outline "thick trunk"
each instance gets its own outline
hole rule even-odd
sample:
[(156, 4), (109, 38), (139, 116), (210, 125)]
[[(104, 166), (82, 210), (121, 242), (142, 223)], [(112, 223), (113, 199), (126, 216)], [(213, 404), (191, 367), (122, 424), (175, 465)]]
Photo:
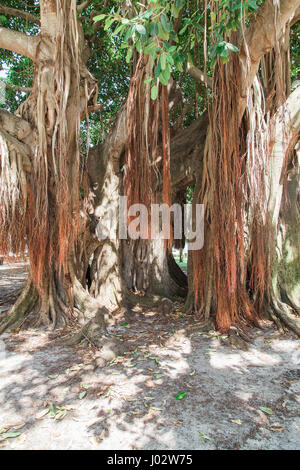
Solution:
[(96, 235), (99, 239), (100, 245), (95, 251), (91, 268), (91, 287), (90, 292), (98, 301), (102, 305), (111, 310), (119, 307), (122, 303), (124, 291), (122, 276), (121, 259), (121, 242), (118, 236), (118, 226), (120, 183), (120, 173), (116, 173), (113, 167), (111, 160), (108, 160), (106, 167), (104, 180), (100, 194), (100, 200), (97, 201), (97, 206), (94, 213), (99, 222), (96, 228)]
[(182, 277), (176, 268), (176, 264), (172, 256), (168, 252), (165, 245), (165, 240), (135, 240), (127, 240), (123, 242), (123, 273), (126, 287), (135, 292), (140, 292), (152, 294), (173, 299), (177, 296), (185, 296), (186, 293), (185, 276), (181, 271)]
[(18, 299), (0, 325), (0, 333), (4, 331), (8, 328), (15, 328), (33, 326), (42, 326), (62, 327), (82, 318), (77, 315), (82, 313), (75, 309), (74, 310), (72, 290), (72, 282), (70, 276), (62, 276), (59, 272), (59, 267), (54, 265), (48, 269), (48, 275), (44, 276), (42, 289), (38, 290), (30, 275), (24, 290)]
[(287, 186), (287, 193), (283, 198), (278, 222), (276, 245), (276, 255), (273, 261), (271, 288), (271, 306), (274, 312), (284, 324), (300, 336), (300, 270), (299, 243), (300, 223), (299, 200), (299, 179), (298, 166), (297, 171), (292, 170)]
[[(80, 165), (79, 144), (80, 117), (88, 107), (88, 100), (93, 101), (97, 95), (97, 87), (95, 81), (86, 68), (83, 57), (84, 43), (81, 27), (76, 17), (76, 0), (45, 0), (40, 2), (41, 10), (41, 32), (38, 38), (28, 38), (27, 48), (31, 51), (34, 46), (35, 77), (32, 93), (18, 110), (19, 117), (13, 117), (2, 111), (0, 118), (4, 124), (0, 137), (5, 140), (6, 148), (2, 147), (2, 167), (0, 183), (1, 201), (6, 201), (1, 205), (0, 250), (5, 251), (23, 251), (27, 242), (30, 264), (30, 275), (29, 286), (12, 310), (7, 320), (1, 327), (2, 330), (16, 318), (29, 315), (33, 323), (50, 323), (54, 325), (61, 325), (73, 319), (74, 307), (72, 282), (76, 282), (70, 272), (70, 256), (75, 250), (77, 241), (84, 229), (83, 221), (79, 214)], [(11, 226), (11, 220), (17, 222), (15, 231)]]

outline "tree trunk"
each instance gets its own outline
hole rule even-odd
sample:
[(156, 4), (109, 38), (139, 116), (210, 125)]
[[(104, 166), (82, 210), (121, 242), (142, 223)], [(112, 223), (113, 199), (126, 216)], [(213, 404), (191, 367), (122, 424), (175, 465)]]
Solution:
[[(36, 47), (33, 59), (35, 63), (35, 79), (31, 95), (20, 107), (17, 113), (22, 119), (1, 114), (7, 129), (3, 135), (8, 146), (7, 152), (0, 152), (7, 156), (8, 166), (1, 173), (1, 188), (3, 199), (9, 203), (1, 206), (1, 215), (0, 244), (4, 251), (21, 251), (25, 249), (24, 239), (27, 243), (30, 263), (30, 274), (27, 286), (19, 299), (0, 328), (2, 330), (14, 323), (24, 322), (27, 315), (33, 323), (60, 325), (74, 319), (74, 295), (75, 270), (70, 259), (75, 250), (79, 235), (85, 230), (84, 220), (79, 215), (79, 190), (81, 182), (80, 169), (79, 137), (81, 116), (85, 114), (89, 100), (94, 101), (97, 96), (97, 87), (95, 81), (86, 68), (84, 61), (84, 40), (80, 24), (77, 19), (76, 0), (44, 0), (40, 2), (41, 12), (41, 34), (33, 41)], [(16, 231), (10, 237), (11, 221), (19, 220)], [(12, 245), (5, 244), (5, 235), (7, 240), (12, 240)], [(9, 211), (5, 212), (5, 207), (9, 207)]]

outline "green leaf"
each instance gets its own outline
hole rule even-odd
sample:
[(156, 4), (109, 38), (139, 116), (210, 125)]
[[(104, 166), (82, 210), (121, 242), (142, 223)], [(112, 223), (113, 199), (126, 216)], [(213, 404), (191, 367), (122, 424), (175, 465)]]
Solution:
[(238, 48), (232, 44), (230, 43), (226, 43), (227, 48), (232, 51), (235, 52), (239, 52), (239, 48)]
[(55, 374), (53, 375), (52, 375), (47, 376), (51, 379), (56, 379), (59, 375), (60, 374)]
[(165, 13), (162, 13), (160, 17), (161, 22), (162, 26), (163, 27), (165, 31), (169, 33), (172, 29), (172, 27), (170, 23), (169, 22), (168, 18)]
[(143, 81), (145, 82), (143, 83), (147, 84), (151, 82), (152, 81), (152, 77), (149, 77)]
[(172, 56), (168, 54), (166, 56), (167, 60), (172, 67), (174, 64), (174, 60)]
[(210, 437), (201, 432), (199, 432), (200, 437), (202, 437), (204, 439), (208, 440), (212, 440)]
[(179, 10), (185, 7), (185, 2), (186, 4), (185, 0), (176, 0), (176, 3), (175, 4), (177, 9), (179, 9)]
[(93, 21), (96, 22), (100, 21), (106, 17), (108, 15), (104, 14), (99, 14), (101, 15), (98, 15), (94, 17), (93, 16)]
[(105, 22), (105, 25), (104, 30), (107, 31), (111, 25), (112, 25), (115, 20), (114, 18), (107, 18)]
[(150, 34), (151, 36), (155, 36), (157, 35), (159, 31), (158, 24), (155, 22), (151, 22), (150, 25)]
[(147, 35), (147, 34), (146, 30), (144, 26), (140, 24), (137, 24), (136, 27), (137, 32), (141, 35)]
[(187, 393), (188, 392), (183, 392), (179, 393), (176, 397), (177, 400), (180, 400), (186, 397)]
[(176, 8), (176, 7), (174, 4), (171, 9), (171, 13), (172, 15), (176, 20), (179, 17), (180, 9)]
[(228, 58), (230, 57), (221, 57), (221, 60), (223, 64), (224, 64), (228, 63), (230, 59)]
[(81, 387), (82, 389), (87, 390), (92, 386), (87, 384), (83, 383), (82, 382)]
[(181, 63), (180, 62), (176, 62), (175, 67), (176, 65), (176, 69), (180, 72), (183, 72), (183, 67)]
[(141, 41), (137, 41), (135, 44), (136, 50), (137, 48), (138, 53), (141, 53), (142, 49), (142, 46)]
[(122, 37), (122, 34), (125, 28), (125, 25), (121, 24), (122, 25), (118, 25), (115, 30), (114, 29), (113, 35), (117, 35), (118, 33), (122, 31), (121, 35)]
[(156, 100), (158, 95), (158, 88), (155, 84), (151, 89), (151, 98), (152, 100)]
[(161, 65), (159, 61), (158, 64), (155, 66), (154, 71), (155, 77), (158, 78), (160, 74), (161, 70)]
[(133, 49), (134, 48), (130, 47), (127, 52), (126, 58), (126, 62), (129, 63), (132, 57), (133, 53)]
[(189, 20), (187, 20), (186, 23), (181, 30), (180, 29), (179, 35), (183, 35), (187, 29), (188, 27), (188, 26), (192, 25), (192, 22)]
[(161, 68), (163, 71), (166, 67), (166, 54), (167, 53), (163, 52), (160, 57), (160, 62)]
[(164, 70), (162, 70), (159, 76), (159, 79), (162, 84), (166, 86), (167, 86), (170, 79), (170, 75), (171, 75), (169, 67), (168, 67)]
[(159, 38), (167, 41), (169, 38), (169, 33), (164, 30), (160, 23), (158, 23), (158, 31), (159, 29), (158, 34)]
[(165, 79), (162, 73), (161, 73), (159, 77), (159, 80), (162, 85), (167, 86), (168, 84), (168, 80)]
[(1, 440), (3, 440), (9, 438), (15, 438), (21, 435), (21, 433), (17, 432), (9, 432), (1, 434)]
[(154, 41), (151, 42), (146, 46), (144, 51), (146, 55), (147, 54), (152, 55), (155, 51), (156, 50), (156, 46)]
[(274, 413), (270, 408), (264, 407), (260, 407), (258, 408), (266, 414), (269, 415), (275, 414)]
[[(131, 38), (134, 32), (134, 26), (130, 27), (126, 32), (124, 38), (124, 42), (127, 42), (129, 38)], [(127, 48), (127, 45), (126, 46)]]
[(52, 403), (49, 405), (49, 410), (48, 412), (51, 418), (54, 418), (56, 413), (55, 410), (55, 408)]

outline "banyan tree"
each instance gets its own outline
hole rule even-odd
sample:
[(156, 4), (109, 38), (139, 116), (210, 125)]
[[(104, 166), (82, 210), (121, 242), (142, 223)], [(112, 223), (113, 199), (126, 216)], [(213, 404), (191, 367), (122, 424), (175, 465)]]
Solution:
[[(9, 64), (15, 71), (22, 61), (28, 65), (28, 77), (11, 72), (6, 84), (10, 99), (0, 110), (0, 254), (6, 256), (12, 252), (20, 256), (28, 252), (29, 274), (25, 289), (0, 324), (0, 332), (20, 325), (70, 325), (78, 331), (68, 342), (75, 342), (86, 336), (99, 345), (107, 335), (106, 328), (122, 308), (129, 309), (135, 304), (170, 306), (173, 300), (181, 297), (186, 309), (205, 322), (212, 321), (224, 333), (233, 326), (241, 330), (247, 325), (260, 325), (261, 318), (268, 317), (300, 334), (299, 207), (299, 171), (300, 91), (297, 65), (300, 0), (231, 1), (185, 0), (140, 2), (53, 0), (41, 0), (22, 11), (23, 2), (10, 0), (0, 6), (0, 34), (1, 64)], [(187, 188), (192, 188), (193, 222), (198, 204), (204, 204), (204, 244), (201, 249), (189, 251), (187, 278), (172, 257), (172, 244), (181, 243), (174, 236), (171, 218), (169, 239), (141, 235), (135, 239), (118, 236), (102, 237), (98, 231), (114, 216), (117, 228), (124, 210), (137, 203), (149, 208), (152, 204), (185, 205)], [(121, 207), (120, 196), (126, 196), (127, 208)], [(129, 212), (127, 223), (134, 218)]]

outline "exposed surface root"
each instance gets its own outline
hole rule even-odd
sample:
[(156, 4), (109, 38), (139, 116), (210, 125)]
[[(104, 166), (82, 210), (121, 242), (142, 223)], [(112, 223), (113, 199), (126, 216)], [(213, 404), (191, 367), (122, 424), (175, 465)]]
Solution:
[(300, 318), (295, 315), (293, 310), (289, 305), (285, 303), (280, 300), (273, 294), (272, 297), (272, 306), (274, 310), (274, 315), (278, 317), (279, 317), (280, 321), (300, 337)]
[(111, 361), (124, 352), (124, 348), (122, 344), (110, 336), (106, 327), (106, 320), (109, 316), (109, 312), (105, 307), (99, 308), (93, 318), (77, 333), (65, 339), (58, 341), (65, 346), (74, 346), (85, 340), (100, 351), (97, 355), (97, 366), (100, 367), (104, 366), (106, 362)]
[(239, 329), (231, 327), (228, 332), (228, 342), (232, 347), (246, 351), (249, 349), (249, 343), (252, 342), (250, 338)]
[(38, 298), (38, 294), (32, 283), (31, 279), (28, 279), (27, 283), (22, 293), (14, 305), (0, 324), (0, 335), (9, 328), (20, 328), (26, 319), (28, 314), (34, 309), (37, 303)]
[(166, 315), (172, 313), (173, 309), (174, 309), (174, 305), (171, 299), (165, 297), (157, 296), (159, 295), (147, 294), (143, 295), (135, 294), (131, 291), (127, 291), (125, 296), (127, 303), (129, 307), (139, 307), (152, 308), (154, 309), (159, 308), (162, 313)]

